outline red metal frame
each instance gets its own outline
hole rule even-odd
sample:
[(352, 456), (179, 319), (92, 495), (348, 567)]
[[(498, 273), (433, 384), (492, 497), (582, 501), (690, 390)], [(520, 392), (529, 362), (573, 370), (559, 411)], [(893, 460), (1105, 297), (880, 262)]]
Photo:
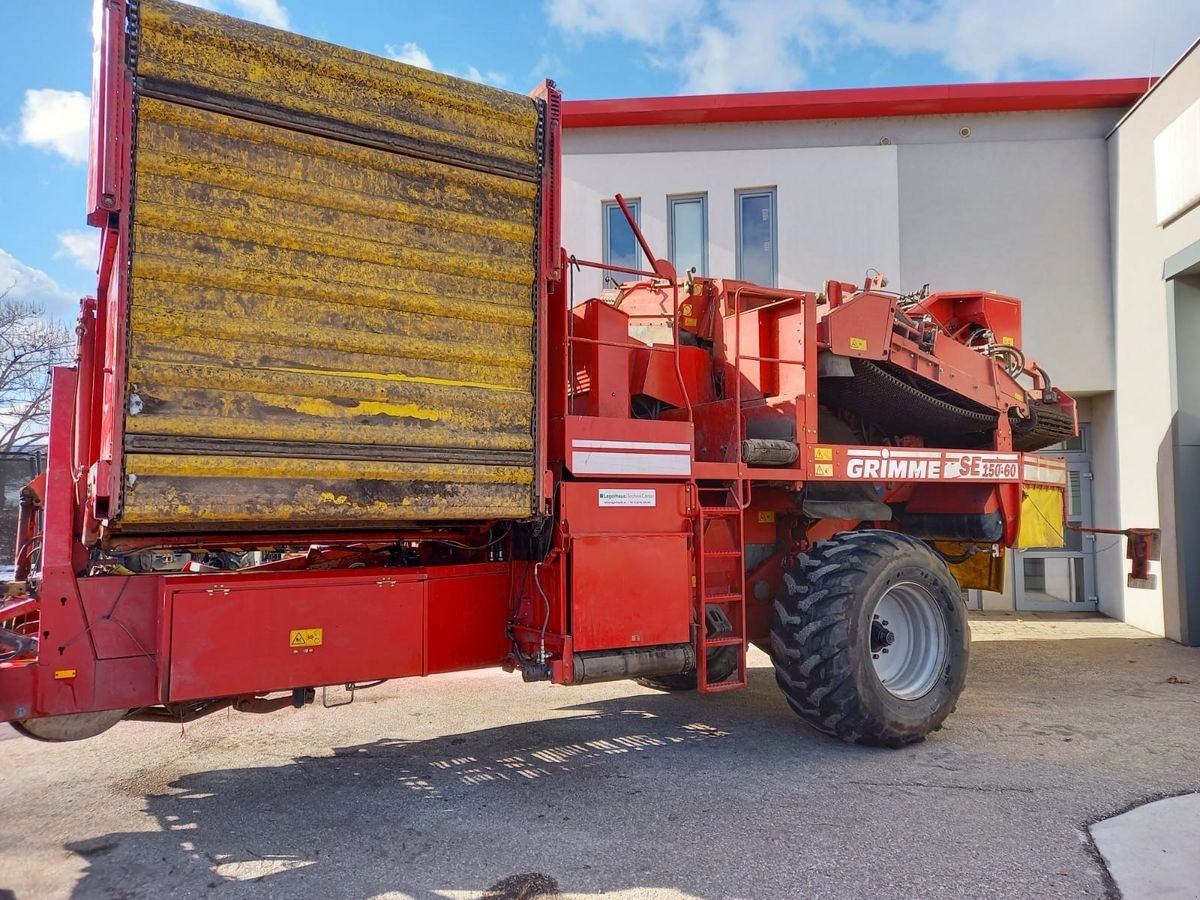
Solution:
[(94, 9), (94, 32), (97, 44), (94, 55), (93, 92), (94, 97), (90, 155), (88, 222), (101, 228), (101, 249), (94, 323), (85, 321), (80, 353), (104, 362), (93, 370), (81, 368), (81, 397), (90, 398), (86, 419), (78, 423), (89, 428), (79, 439), (80, 449), (87, 448), (87, 457), (76, 459), (76, 465), (85, 471), (88, 498), (81, 512), (88, 524), (89, 537), (99, 521), (120, 513), (123, 446), (122, 442), (125, 380), (127, 264), (130, 230), (129, 210), (132, 191), (132, 142), (134, 93), (131, 74), (126, 64), (126, 0), (97, 0)]

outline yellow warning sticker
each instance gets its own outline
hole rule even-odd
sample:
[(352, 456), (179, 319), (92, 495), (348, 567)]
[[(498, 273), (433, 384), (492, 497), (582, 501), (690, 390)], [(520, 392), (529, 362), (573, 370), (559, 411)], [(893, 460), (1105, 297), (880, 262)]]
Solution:
[(773, 524), (776, 520), (776, 513), (773, 511), (758, 511), (758, 524)]
[(820, 477), (832, 477), (834, 473), (833, 470), (833, 465), (829, 463), (819, 463), (814, 466), (814, 475)]
[(323, 642), (323, 629), (319, 628), (312, 628), (308, 629), (298, 629), (290, 631), (289, 646), (295, 648), (303, 648), (320, 646)]
[(832, 461), (833, 457), (833, 452), (831, 447), (820, 447), (818, 446), (813, 448), (814, 455), (814, 459), (818, 461)]
[(680, 313), (685, 316), (691, 315), (692, 310), (691, 303), (684, 303), (680, 308)]
[(1014, 338), (1010, 336), (1002, 336), (1001, 340), (1002, 344), (1010, 346), (1014, 346), (1015, 342)]
[(850, 349), (858, 351), (867, 351), (868, 347), (868, 343), (866, 339), (861, 337), (850, 337), (849, 341)]
[(60, 669), (54, 671), (54, 678), (57, 680), (73, 679), (77, 677), (77, 669)]
[(684, 317), (683, 322), (685, 326), (696, 327), (698, 319), (694, 317)]

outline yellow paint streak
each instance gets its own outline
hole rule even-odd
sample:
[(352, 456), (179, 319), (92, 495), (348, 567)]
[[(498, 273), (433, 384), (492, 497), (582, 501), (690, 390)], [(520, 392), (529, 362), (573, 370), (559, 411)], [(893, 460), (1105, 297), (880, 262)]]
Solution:
[(134, 363), (149, 362), (166, 364), (223, 366), (240, 372), (252, 367), (255, 374), (282, 371), (319, 375), (324, 372), (337, 376), (349, 376), (399, 383), (407, 381), (486, 390), (521, 392), (532, 410), (532, 399), (529, 394), (529, 371), (521, 367), (488, 365), (450, 361), (414, 359), (286, 345), (246, 345), (235, 341), (219, 342), (190, 334), (165, 337), (134, 332), (131, 339), (131, 356)]
[(200, 455), (135, 453), (127, 457), (127, 470), (140, 478), (149, 476), (210, 478), (343, 480), (350, 481), (373, 480), (403, 482), (411, 481), (470, 484), (529, 484), (532, 479), (532, 471), (528, 467), (475, 465), (446, 463), (427, 463), (263, 457), (224, 457)]
[(139, 200), (138, 219), (140, 230), (159, 229), (174, 234), (201, 234), (213, 239), (243, 240), (252, 235), (256, 243), (279, 249), (327, 256), (334, 260), (349, 260), (429, 273), (506, 282), (526, 288), (526, 297), (532, 284), (532, 255), (526, 248), (519, 259), (468, 253), (459, 247), (447, 246), (440, 250), (418, 250), (408, 246), (357, 237), (354, 231), (382, 236), (382, 225), (377, 224), (375, 233), (360, 223), (344, 232), (325, 231), (309, 226), (310, 220), (288, 217), (288, 210), (270, 210), (266, 203), (247, 201), (244, 215), (223, 215), (220, 205), (208, 210), (170, 205), (170, 193), (161, 200)]
[[(411, 376), (394, 373), (387, 374), (381, 373), (357, 372), (329, 372), (329, 374), (341, 376), (397, 382), (408, 382), (432, 385), (494, 390), (495, 391), (511, 391), (524, 394), (526, 390), (522, 388), (515, 388), (480, 382)], [(308, 370), (273, 367), (269, 371), (297, 373)]]
[[(480, 451), (505, 450), (527, 451), (532, 449), (533, 442), (527, 426), (518, 431), (518, 425), (486, 431), (476, 428), (458, 428), (446, 425), (438, 429), (429, 429), (412, 420), (394, 420), (381, 424), (360, 424), (340, 419), (321, 418), (303, 419), (264, 419), (249, 421), (236, 415), (199, 415), (189, 412), (185, 414), (162, 414), (151, 417), (141, 415), (128, 418), (127, 433), (177, 437), (183, 445), (192, 437), (255, 441), (308, 443), (312, 442), (335, 443), (373, 447), (407, 446), (433, 448), (451, 446), (459, 449)], [(266, 448), (272, 452), (287, 452), (280, 448)]]
[[(385, 367), (398, 350), (396, 336), (357, 331), (319, 329), (315, 331), (305, 326), (282, 321), (218, 318), (208, 323), (201, 335), (194, 332), (185, 318), (138, 306), (130, 312), (130, 327), (134, 334), (151, 334), (162, 338), (189, 337), (189, 343), (204, 353), (212, 344), (233, 341), (253, 345), (274, 345), (367, 354), (381, 356), (380, 365)], [(418, 334), (403, 339), (403, 355), (409, 359), (484, 364), (529, 370), (532, 365), (532, 351), (528, 346), (517, 349), (431, 339)]]
[(277, 273), (251, 269), (239, 270), (227, 267), (199, 267), (187, 260), (148, 255), (140, 252), (136, 255), (137, 268), (135, 292), (153, 302), (154, 297), (169, 298), (180, 284), (192, 286), (198, 298), (231, 295), (244, 303), (259, 297), (293, 303), (323, 306), (327, 304), (363, 309), (444, 317), (465, 322), (530, 327), (533, 321), (533, 313), (528, 303), (523, 307), (494, 302), (485, 294), (487, 285), (482, 285), (480, 295), (469, 300), (430, 294), (403, 293), (385, 288), (351, 283), (323, 282), (302, 273)]
[(485, 384), (438, 383), (436, 379), (418, 379), (399, 376), (322, 370), (263, 368), (237, 370), (221, 366), (170, 364), (141, 360), (130, 367), (130, 382), (139, 389), (186, 388), (222, 391), (251, 391), (289, 396), (399, 403), (412, 402), (470, 411), (495, 413), (505, 420), (530, 416), (528, 396), (525, 390)]
[(318, 281), (383, 288), (410, 294), (443, 294), (465, 300), (478, 291), (493, 303), (530, 308), (532, 282), (520, 284), (497, 279), (480, 280), (451, 270), (444, 264), (437, 271), (406, 267), (402, 262), (385, 262), (337, 255), (337, 247), (315, 248), (311, 251), (260, 242), (253, 228), (230, 234), (206, 233), (204, 224), (198, 220), (191, 231), (144, 227), (140, 222), (134, 228), (135, 251), (133, 276), (146, 277), (139, 267), (139, 257), (144, 254), (186, 261), (198, 269), (207, 269), (217, 260), (237, 270), (256, 270), (262, 273), (303, 274)]

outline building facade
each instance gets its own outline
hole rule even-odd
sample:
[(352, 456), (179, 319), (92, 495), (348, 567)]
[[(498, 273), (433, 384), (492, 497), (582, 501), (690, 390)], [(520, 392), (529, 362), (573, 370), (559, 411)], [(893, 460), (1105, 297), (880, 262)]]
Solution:
[[(828, 278), (861, 283), (868, 272), (883, 272), (892, 289), (994, 290), (1024, 300), (1024, 350), (1047, 367), (1056, 384), (1080, 399), (1081, 438), (1059, 448), (1071, 470), (1070, 518), (1082, 524), (1161, 526), (1169, 532), (1181, 501), (1147, 502), (1162, 489), (1162, 429), (1152, 448), (1134, 420), (1144, 392), (1155, 392), (1156, 427), (1166, 427), (1179, 400), (1168, 369), (1163, 254), (1181, 254), (1200, 215), (1194, 207), (1173, 216), (1166, 228), (1138, 213), (1137, 239), (1124, 233), (1134, 196), (1154, 207), (1152, 143), (1160, 128), (1200, 95), (1200, 54), (1192, 53), (1152, 90), (1149, 79), (855, 90), (565, 103), (563, 244), (579, 257), (638, 267), (639, 252), (612, 197), (626, 197), (649, 242), (681, 269), (813, 290)], [(1178, 613), (1181, 579), (1195, 578), (1200, 597), (1200, 565), (1191, 573), (1174, 572), (1186, 552), (1167, 547), (1154, 591), (1126, 589), (1122, 541), (1070, 534), (1066, 550), (1013, 554), (1004, 595), (972, 595), (972, 602), (989, 608), (1099, 610), (1154, 632), (1188, 640), (1186, 615)], [(1145, 324), (1131, 329), (1141, 305), (1155, 303), (1145, 253), (1158, 254), (1157, 342), (1145, 343)], [(1196, 433), (1179, 423), (1166, 456), (1181, 460), (1200, 449), (1200, 368), (1196, 376)], [(1183, 275), (1167, 279), (1176, 304), (1196, 288), (1186, 255), (1177, 259)], [(575, 301), (598, 295), (602, 274), (585, 269), (574, 276)], [(1153, 352), (1159, 374), (1152, 378), (1136, 359)], [(1173, 487), (1200, 496), (1200, 462), (1196, 479)], [(1200, 338), (1200, 304), (1194, 328)]]

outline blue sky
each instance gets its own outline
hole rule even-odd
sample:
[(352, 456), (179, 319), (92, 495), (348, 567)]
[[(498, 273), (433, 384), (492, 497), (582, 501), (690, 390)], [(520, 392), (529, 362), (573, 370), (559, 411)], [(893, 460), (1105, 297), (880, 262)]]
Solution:
[[(1160, 74), (1200, 35), (1200, 4), (1192, 0), (593, 0), (443, 0), (438, 4), (423, 0), (191, 0), (198, 5), (525, 93), (545, 76), (558, 80), (568, 99), (1010, 80), (1032, 80)], [(84, 224), (88, 98), (91, 76), (91, 0), (43, 0), (0, 4), (0, 28), (8, 40), (0, 64), (0, 291), (41, 303), (56, 318), (72, 319), (76, 298), (93, 290), (96, 247), (94, 232)]]

